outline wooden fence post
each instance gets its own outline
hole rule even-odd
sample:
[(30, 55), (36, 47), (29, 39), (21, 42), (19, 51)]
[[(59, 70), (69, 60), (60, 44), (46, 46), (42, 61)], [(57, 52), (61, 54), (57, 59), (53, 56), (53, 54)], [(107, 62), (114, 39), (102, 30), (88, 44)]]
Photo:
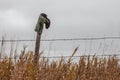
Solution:
[(38, 57), (40, 47), (41, 35), (42, 34), (37, 32), (36, 40), (35, 49), (35, 55), (37, 55)]
[(41, 33), (37, 32), (36, 40), (35, 49), (34, 62), (36, 65), (38, 63), (39, 57), (39, 53), (40, 45), (41, 37)]
[(43, 29), (44, 23), (47, 30), (48, 29), (50, 25), (50, 20), (48, 19), (46, 14), (45, 13), (41, 13), (39, 17), (38, 22), (36, 26), (35, 30), (37, 33), (36, 40), (35, 49), (34, 62), (36, 65), (38, 63), (39, 59), (39, 53), (40, 45), (41, 37)]

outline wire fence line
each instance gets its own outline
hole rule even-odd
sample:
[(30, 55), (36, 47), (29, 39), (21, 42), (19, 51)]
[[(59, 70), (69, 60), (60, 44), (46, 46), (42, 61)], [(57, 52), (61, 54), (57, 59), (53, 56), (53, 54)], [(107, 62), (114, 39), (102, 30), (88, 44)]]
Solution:
[[(99, 40), (112, 39), (120, 39), (120, 37), (99, 37), (101, 38), (97, 37), (99, 38), (73, 38), (59, 39), (43, 39), (40, 41), (73, 41), (86, 40)], [(0, 40), (0, 42), (24, 42), (31, 41), (32, 42), (33, 41), (37, 41), (32, 39), (27, 40), (23, 39), (21, 40)]]
[[(116, 57), (114, 56), (119, 57), (120, 55), (120, 54), (112, 54), (114, 55), (110, 54), (105, 54), (103, 55), (88, 55), (76, 56), (42, 56), (39, 58), (52, 58), (50, 59), (54, 58), (52, 59), (57, 58), (55, 59), (64, 58), (70, 58), (70, 57), (74, 58), (78, 58), (85, 57), (83, 58), (92, 57)], [(11, 57), (11, 59), (19, 59), (21, 57), (19, 56), (14, 56), (16, 57)], [(27, 57), (24, 57), (24, 59), (27, 59)], [(4, 59), (5, 58), (0, 58), (0, 59)]]
[[(116, 54), (112, 55), (108, 54), (109, 55), (89, 55), (77, 56), (72, 56), (74, 58), (87, 57), (94, 57), (92, 56), (101, 57), (109, 57), (116, 56), (120, 56), (120, 54)], [(42, 58), (63, 58), (61, 57), (66, 58), (70, 58), (71, 56), (55, 56), (47, 57), (43, 56), (45, 57), (39, 57)]]
[[(93, 38), (73, 38), (59, 39), (43, 39), (40, 41), (49, 41), (47, 42), (52, 41), (77, 41), (84, 40), (82, 41), (87, 40), (120, 40), (120, 37), (97, 37)], [(87, 55), (77, 56), (73, 56), (73, 58), (87, 57), (85, 58), (90, 57), (94, 57), (92, 56), (101, 57), (108, 57), (115, 56), (119, 57), (120, 55), (120, 54), (105, 54), (103, 55)], [(2, 39), (4, 40), (0, 40), (0, 42), (26, 42), (28, 41), (32, 42), (37, 41), (32, 39), (26, 40), (24, 39), (20, 40), (8, 40)], [(65, 58), (69, 58), (72, 56), (44, 56), (39, 58), (54, 58), (52, 59), (57, 58), (61, 58), (61, 57)], [(17, 56), (17, 60), (19, 57), (20, 56)], [(16, 59), (14, 58), (13, 58), (11, 59)], [(0, 59), (2, 59), (1, 57)]]

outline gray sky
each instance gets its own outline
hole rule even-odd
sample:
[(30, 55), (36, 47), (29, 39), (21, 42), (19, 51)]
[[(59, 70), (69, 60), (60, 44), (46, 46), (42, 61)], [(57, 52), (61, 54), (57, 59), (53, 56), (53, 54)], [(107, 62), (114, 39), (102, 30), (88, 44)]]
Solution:
[(50, 29), (44, 32), (45, 36), (49, 37), (50, 36), (51, 38), (55, 37), (59, 38), (60, 37), (65, 37), (69, 38), (78, 37), (83, 37), (90, 36), (88, 37), (109, 36), (118, 36), (120, 32), (120, 15), (119, 17), (120, 11), (120, 1), (118, 0), (0, 0), (0, 29), (1, 27), (0, 32), (3, 34), (9, 34), (17, 36), (19, 33), (19, 37), (24, 34), (25, 36), (34, 37), (32, 36), (31, 35), (36, 32), (34, 32), (34, 28), (36, 24), (38, 17), (41, 12), (45, 12), (51, 20), (52, 24)]
[(43, 39), (60, 38), (71, 38), (90, 37), (95, 37), (114, 36), (120, 36), (120, 0), (0, 0), (0, 37), (5, 34), (9, 37), (8, 38), (12, 37), (12, 36), (16, 38), (17, 39), (35, 39), (35, 34), (34, 29), (38, 19), (39, 14), (43, 12), (47, 14), (51, 21), (52, 22), (49, 30), (44, 30), (42, 37)]

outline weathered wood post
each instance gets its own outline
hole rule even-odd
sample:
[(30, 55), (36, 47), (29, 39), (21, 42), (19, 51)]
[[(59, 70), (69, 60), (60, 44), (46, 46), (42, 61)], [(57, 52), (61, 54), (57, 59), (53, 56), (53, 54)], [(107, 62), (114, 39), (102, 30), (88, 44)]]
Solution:
[(35, 49), (35, 55), (37, 55), (38, 57), (40, 46), (41, 34), (37, 32), (36, 40)]
[(37, 33), (36, 40), (35, 49), (34, 62), (37, 63), (39, 59), (39, 53), (40, 45), (41, 37), (44, 25), (45, 24), (46, 29), (48, 29), (50, 25), (50, 20), (48, 19), (46, 14), (45, 13), (41, 13), (38, 20), (35, 30)]

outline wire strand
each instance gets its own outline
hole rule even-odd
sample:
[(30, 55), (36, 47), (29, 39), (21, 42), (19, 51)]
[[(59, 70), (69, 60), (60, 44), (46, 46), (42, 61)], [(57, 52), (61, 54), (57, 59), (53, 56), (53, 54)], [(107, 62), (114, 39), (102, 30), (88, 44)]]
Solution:
[[(86, 40), (98, 40), (111, 39), (120, 39), (120, 37), (103, 37), (99, 38), (73, 38), (59, 39), (44, 39), (40, 41), (73, 41)], [(24, 40), (0, 40), (0, 42), (21, 42), (32, 41), (30, 42), (35, 41), (37, 40), (33, 40), (31, 39), (27, 40), (23, 39)]]

